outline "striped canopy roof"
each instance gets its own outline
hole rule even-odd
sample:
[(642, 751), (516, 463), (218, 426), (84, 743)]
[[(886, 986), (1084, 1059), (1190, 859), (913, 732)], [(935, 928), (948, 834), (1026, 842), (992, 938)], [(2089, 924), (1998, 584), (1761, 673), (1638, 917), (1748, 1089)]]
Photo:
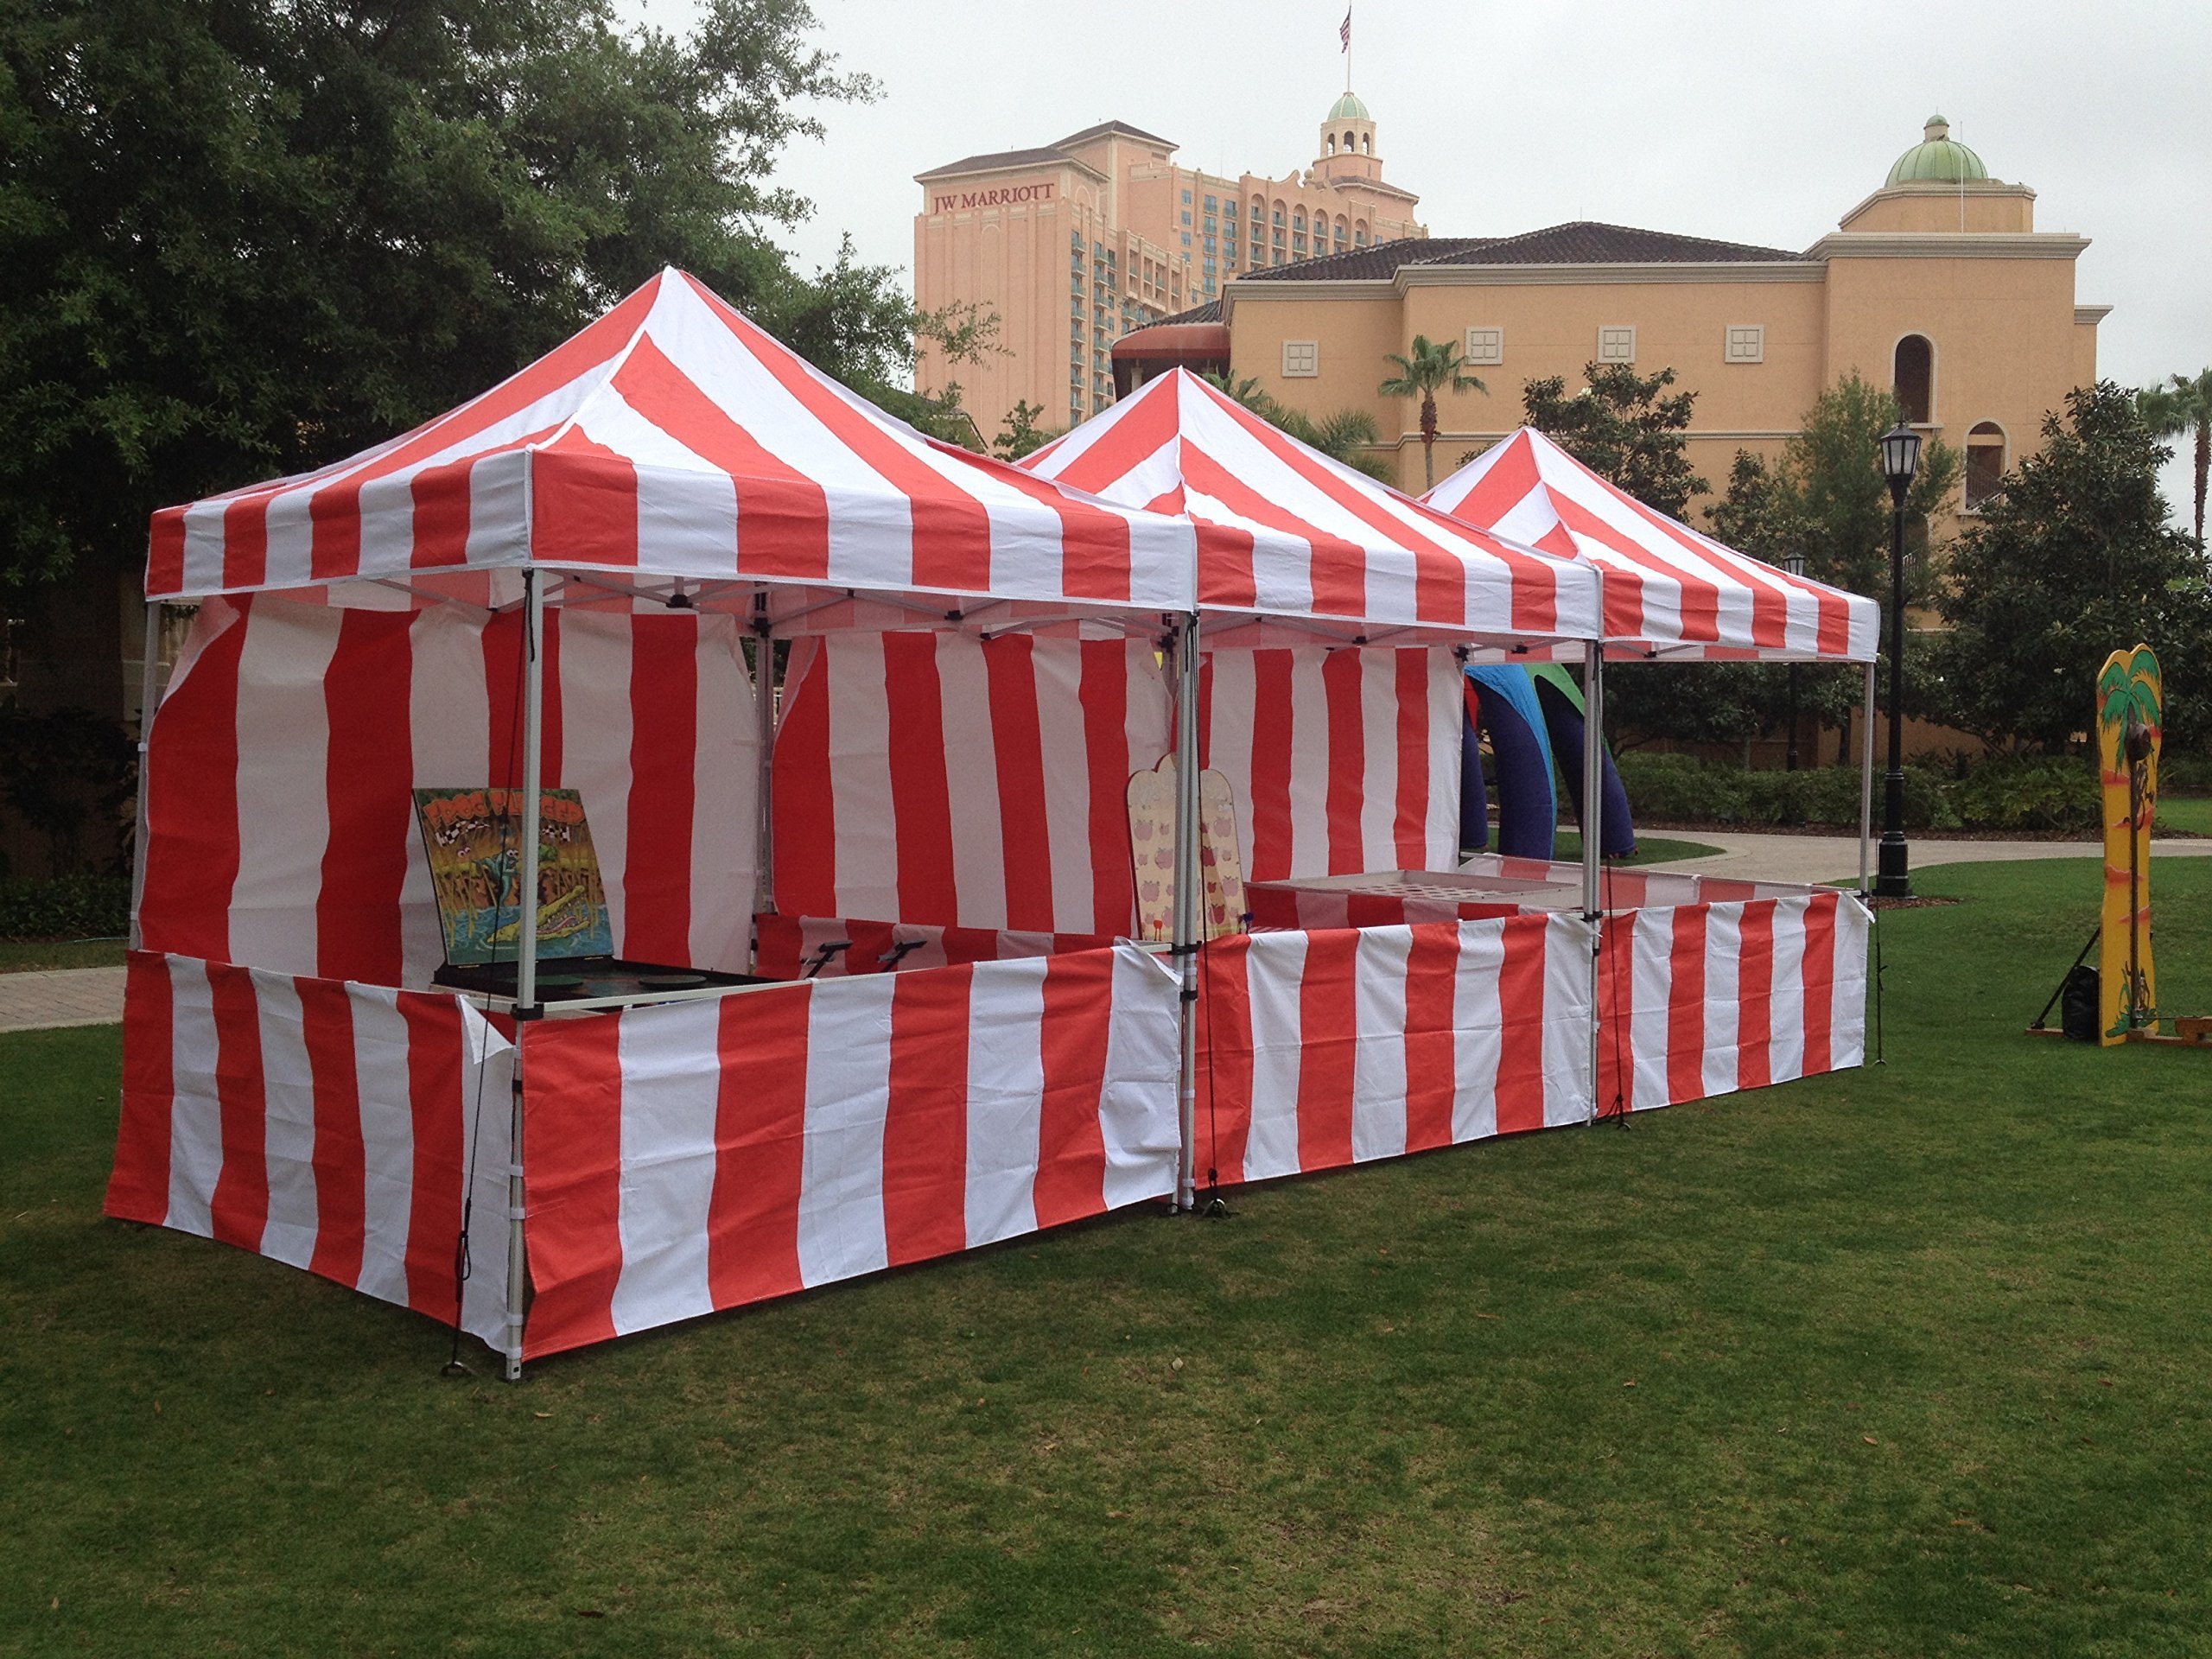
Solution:
[[(487, 392), (404, 435), (332, 466), (155, 514), (146, 590), (155, 599), (376, 582), (431, 596), (512, 595), (513, 572), (531, 564), (565, 569), (564, 601), (637, 588), (665, 596), (672, 579), (690, 582), (692, 603), (750, 605), (756, 583), (791, 583), (922, 600), (925, 615), (942, 614), (948, 594), (1060, 609), (1189, 609), (1198, 539), (1188, 522), (1100, 503), (999, 462), (950, 453), (821, 374), (686, 273), (667, 269), (558, 348)], [(785, 613), (818, 606), (823, 594), (778, 588)]]
[(1360, 623), (1370, 639), (1396, 626), (1436, 630), (1459, 639), (1545, 656), (1567, 641), (1596, 637), (1598, 586), (1590, 570), (1459, 523), (1299, 442), (1186, 371), (1177, 368), (1024, 461), (1034, 473), (1130, 507), (1183, 515), (1200, 530), (1199, 601), (1213, 612), (1301, 615)]
[(1732, 550), (1632, 499), (1533, 429), (1522, 428), (1439, 484), (1422, 499), (1466, 523), (1565, 557), (1586, 560), (1605, 574), (1605, 637), (1610, 658), (1872, 661), (1878, 650), (1879, 607), (1876, 601), (1786, 572)]

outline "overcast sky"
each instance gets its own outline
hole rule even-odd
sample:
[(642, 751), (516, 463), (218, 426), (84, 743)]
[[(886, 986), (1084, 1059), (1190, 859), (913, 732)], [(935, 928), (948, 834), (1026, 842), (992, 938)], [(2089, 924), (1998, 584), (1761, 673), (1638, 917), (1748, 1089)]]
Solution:
[[(1777, 0), (1522, 0), (1516, 5), (1355, 0), (1352, 80), (1375, 117), (1388, 179), (1421, 194), (1420, 215), (1436, 235), (1505, 235), (1578, 218), (1796, 249), (1808, 246), (1882, 181), (1889, 165), (1939, 110), (1997, 177), (2035, 188), (2037, 229), (2079, 232), (2094, 242), (2077, 266), (2077, 301), (2116, 307), (2100, 329), (2100, 372), (2132, 385), (2212, 365), (2212, 8), (2195, 0), (1923, 0), (1837, 6)], [(804, 262), (826, 263), (848, 230), (866, 261), (911, 267), (917, 172), (976, 152), (1042, 144), (1099, 119), (1119, 118), (1178, 142), (1183, 164), (1280, 175), (1313, 159), (1322, 116), (1345, 81), (1337, 41), (1344, 0), (1141, 0), (1036, 5), (957, 0), (815, 0), (823, 47), (881, 82), (880, 102), (826, 110), (827, 142), (797, 146), (781, 176), (817, 204), (815, 219), (789, 240)], [(679, 30), (696, 16), (696, 0), (624, 0), (629, 14)]]

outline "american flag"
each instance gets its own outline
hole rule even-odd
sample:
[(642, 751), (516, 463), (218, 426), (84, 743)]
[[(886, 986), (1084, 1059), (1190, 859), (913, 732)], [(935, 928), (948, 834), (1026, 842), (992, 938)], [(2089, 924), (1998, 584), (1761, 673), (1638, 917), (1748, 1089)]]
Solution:
[(1348, 54), (1351, 34), (1351, 10), (1348, 5), (1346, 16), (1340, 28), (1341, 51)]

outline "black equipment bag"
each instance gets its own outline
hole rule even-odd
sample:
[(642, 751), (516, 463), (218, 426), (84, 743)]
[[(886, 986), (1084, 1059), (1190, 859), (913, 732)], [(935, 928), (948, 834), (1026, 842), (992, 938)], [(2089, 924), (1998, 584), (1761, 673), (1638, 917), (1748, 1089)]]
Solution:
[(2069, 969), (2061, 990), (2061, 1030), (2068, 1039), (2090, 1042), (2099, 1041), (2101, 984), (2098, 969), (2083, 964)]

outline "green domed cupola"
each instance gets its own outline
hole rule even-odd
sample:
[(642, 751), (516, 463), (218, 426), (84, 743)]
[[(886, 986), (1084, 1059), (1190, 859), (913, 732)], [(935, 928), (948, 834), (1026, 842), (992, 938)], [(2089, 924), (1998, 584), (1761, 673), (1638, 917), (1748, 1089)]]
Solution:
[(1949, 124), (1940, 114), (1930, 117), (1925, 126), (1923, 142), (1905, 151), (1891, 168), (1884, 188), (1921, 182), (1955, 184), (1989, 180), (1988, 171), (1976, 152), (1949, 137)]
[(1332, 122), (1346, 119), (1364, 121), (1371, 119), (1368, 108), (1357, 96), (1348, 90), (1332, 106), (1326, 119)]

